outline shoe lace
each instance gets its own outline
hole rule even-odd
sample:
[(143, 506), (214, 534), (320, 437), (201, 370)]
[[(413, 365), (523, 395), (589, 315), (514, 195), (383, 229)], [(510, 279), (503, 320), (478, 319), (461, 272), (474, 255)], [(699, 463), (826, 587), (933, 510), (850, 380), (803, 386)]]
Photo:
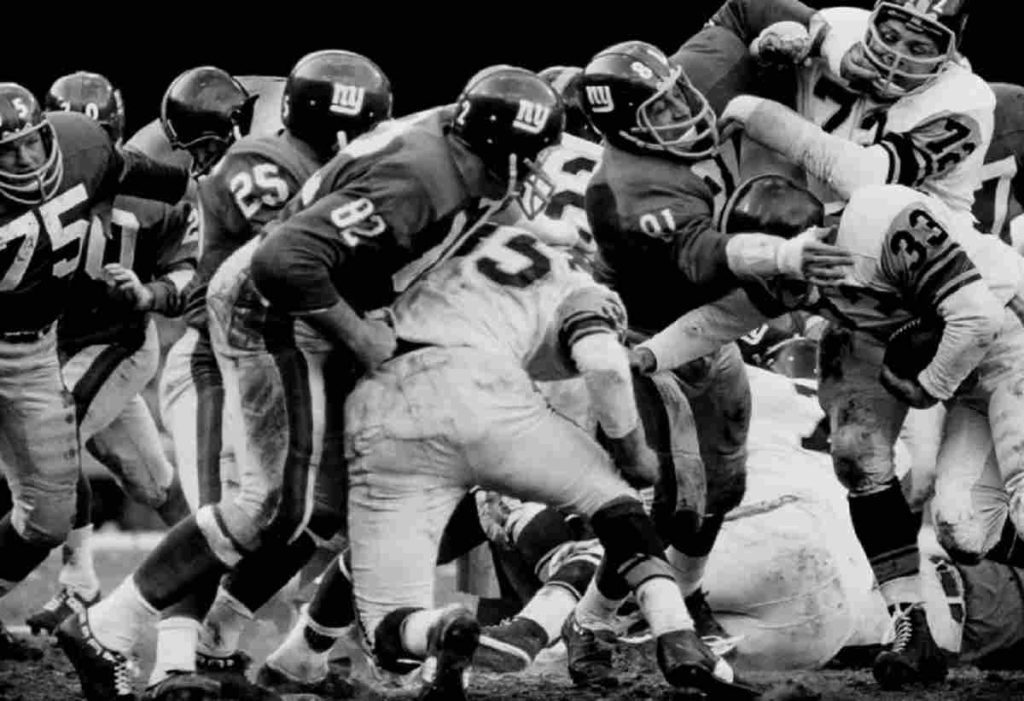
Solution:
[(895, 632), (894, 641), (892, 647), (892, 651), (897, 652), (903, 652), (910, 642), (913, 631), (913, 625), (908, 614), (905, 613), (897, 618), (894, 624)]
[(44, 611), (55, 612), (68, 603), (71, 595), (66, 588), (62, 588), (42, 606)]
[(135, 666), (131, 659), (118, 653), (112, 653), (114, 660), (114, 669), (113, 673), (115, 690), (118, 695), (131, 696), (133, 693), (133, 687), (135, 672)]

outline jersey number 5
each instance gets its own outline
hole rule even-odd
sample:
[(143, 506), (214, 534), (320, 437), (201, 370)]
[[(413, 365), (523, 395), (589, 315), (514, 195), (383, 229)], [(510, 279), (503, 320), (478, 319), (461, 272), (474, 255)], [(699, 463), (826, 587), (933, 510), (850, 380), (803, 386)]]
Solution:
[(497, 284), (519, 288), (525, 288), (547, 275), (551, 269), (551, 261), (537, 246), (536, 239), (524, 234), (518, 234), (493, 245), (485, 245), (481, 250), (482, 256), (475, 262), (479, 272)]
[[(36, 209), (19, 216), (0, 228), (0, 265), (6, 262), (8, 267), (0, 281), (0, 292), (15, 290), (19, 285), (33, 257), (41, 229), (49, 236), (53, 259), (52, 275), (57, 278), (65, 277), (76, 270), (82, 249), (80, 240), (87, 232), (89, 225), (85, 219), (79, 219), (67, 224), (61, 222), (61, 216), (86, 200), (88, 196), (84, 184), (79, 184), (43, 204)], [(4, 250), (19, 238), (22, 242), (12, 251)], [(65, 257), (57, 257), (63, 253)]]
[(251, 219), (259, 210), (264, 203), (269, 207), (277, 207), (287, 201), (289, 194), (289, 189), (285, 180), (279, 176), (278, 165), (269, 163), (260, 163), (253, 168), (251, 174), (247, 171), (239, 171), (229, 180), (229, 187), (242, 214), (246, 220)]

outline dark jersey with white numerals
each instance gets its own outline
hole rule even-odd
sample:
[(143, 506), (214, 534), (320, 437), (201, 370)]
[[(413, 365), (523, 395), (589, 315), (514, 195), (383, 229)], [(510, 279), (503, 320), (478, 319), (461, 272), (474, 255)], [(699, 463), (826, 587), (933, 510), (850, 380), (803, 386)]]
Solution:
[(126, 157), (117, 151), (104, 130), (93, 120), (81, 113), (57, 112), (47, 114), (56, 134), (64, 165), (63, 177), (55, 195), (40, 205), (26, 206), (9, 202), (0, 197), (0, 308), (0, 332), (33, 331), (47, 326), (57, 319), (69, 299), (69, 287), (85, 247), (84, 241), (94, 214), (101, 209), (109, 209), (117, 190), (141, 189), (140, 194), (151, 194), (155, 186), (162, 196), (172, 200), (183, 195), (187, 174), (182, 170), (156, 168), (147, 160), (137, 156)]

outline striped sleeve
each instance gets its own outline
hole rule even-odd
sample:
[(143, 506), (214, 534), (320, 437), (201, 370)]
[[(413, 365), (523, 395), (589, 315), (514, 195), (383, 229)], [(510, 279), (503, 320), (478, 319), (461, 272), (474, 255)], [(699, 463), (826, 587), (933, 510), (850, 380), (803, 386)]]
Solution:
[(606, 287), (595, 285), (591, 285), (574, 291), (561, 303), (556, 314), (556, 318), (559, 347), (566, 358), (572, 358), (571, 348), (581, 340), (591, 335), (606, 333), (621, 337), (625, 332), (627, 325), (626, 311), (618, 295)]

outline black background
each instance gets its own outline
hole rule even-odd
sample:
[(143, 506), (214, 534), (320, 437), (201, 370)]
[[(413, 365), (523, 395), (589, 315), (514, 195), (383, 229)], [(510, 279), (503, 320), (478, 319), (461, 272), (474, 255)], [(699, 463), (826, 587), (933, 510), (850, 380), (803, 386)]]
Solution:
[[(93, 2), (71, 11), (36, 0), (39, 10), (0, 12), (0, 80), (18, 81), (40, 96), (59, 75), (81, 69), (103, 73), (121, 88), (125, 99), (129, 134), (157, 115), (160, 97), (171, 80), (185, 68), (211, 63), (237, 74), (286, 75), (296, 60), (310, 51), (337, 47), (363, 53), (378, 63), (392, 81), (397, 115), (452, 101), (466, 80), (479, 69), (494, 63), (508, 63), (536, 70), (555, 64), (581, 65), (605, 46), (628, 39), (644, 39), (671, 53), (713, 13), (722, 0), (675, 0), (672, 4), (639, 0), (570, 3), (563, 0), (517, 3), (482, 1), (464, 6), (452, 3), (420, 4), (409, 10), (400, 3), (372, 0), (370, 4), (320, 3), (268, 1), (242, 4), (211, 0), (202, 3), (137, 3), (131, 11)], [(1024, 39), (1014, 15), (999, 9), (1012, 4), (976, 0), (962, 48), (979, 74), (989, 80), (1024, 83)], [(873, 0), (838, 2), (808, 2), (819, 7), (843, 4), (870, 7)]]

